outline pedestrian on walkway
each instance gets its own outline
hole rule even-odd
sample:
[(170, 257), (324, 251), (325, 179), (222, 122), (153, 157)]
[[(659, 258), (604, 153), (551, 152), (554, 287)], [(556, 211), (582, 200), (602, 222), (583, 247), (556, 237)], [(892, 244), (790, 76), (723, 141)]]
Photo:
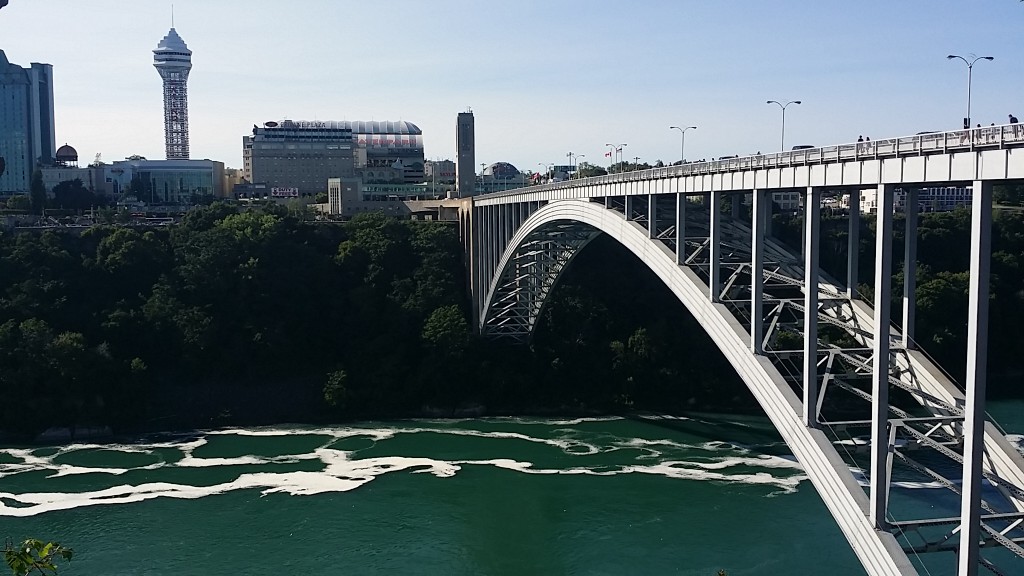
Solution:
[(1018, 120), (1013, 114), (1009, 114), (1009, 122), (1013, 127), (1013, 135), (1015, 138), (1019, 136), (1019, 129)]

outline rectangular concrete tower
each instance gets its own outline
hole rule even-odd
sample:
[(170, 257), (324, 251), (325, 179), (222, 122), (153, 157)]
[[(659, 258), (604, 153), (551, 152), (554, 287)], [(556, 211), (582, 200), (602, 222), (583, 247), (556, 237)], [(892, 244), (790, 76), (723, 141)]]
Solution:
[(474, 117), (471, 109), (458, 114), (457, 125), (457, 156), (456, 169), (457, 187), (456, 192), (458, 197), (469, 197), (474, 195), (476, 182), (475, 169), (475, 136)]

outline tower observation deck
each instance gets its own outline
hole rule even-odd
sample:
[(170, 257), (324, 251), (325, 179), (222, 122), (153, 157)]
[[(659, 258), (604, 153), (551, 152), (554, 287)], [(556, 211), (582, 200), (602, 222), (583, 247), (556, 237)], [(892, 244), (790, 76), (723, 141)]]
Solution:
[(166, 159), (189, 159), (189, 140), (187, 82), (191, 66), (191, 52), (173, 27), (159, 43), (157, 48), (153, 50), (155, 67), (163, 80), (163, 92)]

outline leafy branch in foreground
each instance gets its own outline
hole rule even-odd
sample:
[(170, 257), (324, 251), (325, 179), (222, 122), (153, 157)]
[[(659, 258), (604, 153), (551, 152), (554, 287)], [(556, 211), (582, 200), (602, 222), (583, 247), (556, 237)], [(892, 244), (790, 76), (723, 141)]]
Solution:
[(27, 539), (17, 547), (13, 546), (10, 540), (7, 541), (4, 550), (4, 560), (15, 576), (29, 576), (33, 574), (45, 575), (57, 573), (56, 561), (61, 560), (68, 562), (72, 559), (73, 549), (62, 546), (58, 543), (52, 542), (45, 542), (35, 539)]

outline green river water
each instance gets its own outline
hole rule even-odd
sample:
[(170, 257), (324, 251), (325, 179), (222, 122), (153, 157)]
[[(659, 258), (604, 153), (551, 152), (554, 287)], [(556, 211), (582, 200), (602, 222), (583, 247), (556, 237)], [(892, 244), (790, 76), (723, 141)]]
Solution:
[[(127, 444), (81, 444), (49, 448), (8, 446), (0, 449), (0, 535), (13, 540), (32, 537), (57, 540), (76, 549), (76, 558), (60, 575), (301, 575), (412, 574), (421, 575), (624, 574), (716, 575), (723, 568), (730, 576), (761, 575), (863, 574), (862, 569), (823, 503), (766, 419), (711, 416), (692, 418), (656, 418), (420, 420), (318, 428), (299, 426), (226, 430), (146, 437)], [(1024, 428), (1023, 403), (995, 403), (991, 411), (1014, 432)]]

